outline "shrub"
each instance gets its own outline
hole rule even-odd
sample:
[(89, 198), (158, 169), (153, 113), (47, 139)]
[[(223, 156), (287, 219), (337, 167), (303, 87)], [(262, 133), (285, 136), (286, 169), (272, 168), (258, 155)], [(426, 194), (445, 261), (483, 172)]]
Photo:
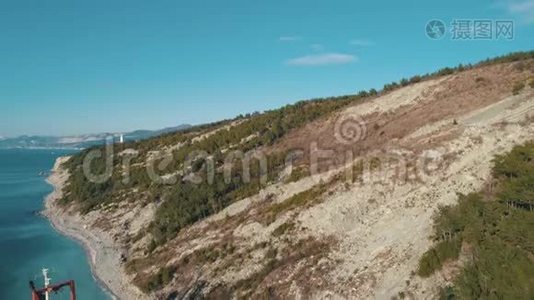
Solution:
[(446, 67), (444, 68), (439, 70), (437, 73), (438, 76), (441, 76), (453, 74), (455, 70), (452, 68)]
[(526, 67), (524, 62), (522, 61), (515, 63), (513, 66), (514, 69), (521, 72), (525, 70)]
[(362, 91), (364, 90), (360, 91), (357, 95), (359, 96), (357, 97), (363, 97), (361, 98), (366, 97), (370, 94), (366, 91)]
[(444, 262), (448, 260), (454, 260), (458, 258), (460, 252), (461, 246), (461, 240), (457, 238), (452, 240), (443, 241), (439, 243), (434, 247), (426, 252), (421, 259), (419, 265), (417, 272), (419, 276), (424, 277), (428, 277), (436, 271), (442, 268)]
[(410, 78), (410, 83), (417, 83), (421, 81), (421, 76), (417, 75), (414, 76)]
[(300, 166), (300, 167), (293, 168), (292, 172), (286, 180), (286, 182), (295, 182), (303, 178), (310, 176), (310, 172), (308, 168), (304, 166)]
[(164, 267), (160, 269), (157, 273), (147, 277), (140, 277), (140, 274), (134, 279), (134, 283), (139, 287), (145, 292), (150, 292), (158, 290), (162, 288), (172, 281), (175, 271), (176, 273), (176, 268), (172, 266)]
[(382, 90), (386, 92), (391, 91), (398, 88), (399, 86), (399, 84), (395, 82), (391, 82), (393, 83), (385, 84)]
[(157, 244), (154, 239), (151, 239), (151, 240), (147, 248), (147, 253), (151, 253), (157, 248)]
[(282, 202), (273, 204), (268, 207), (263, 213), (267, 216), (267, 223), (272, 223), (278, 215), (283, 213), (300, 207), (304, 207), (315, 203), (320, 200), (321, 196), (327, 189), (327, 184), (320, 184), (312, 188), (296, 194)]
[(284, 223), (275, 229), (272, 233), (272, 234), (274, 237), (278, 237), (283, 235), (287, 232), (293, 230), (295, 227), (295, 223), (291, 222), (287, 222), (285, 223)]
[(517, 82), (513, 87), (512, 91), (513, 95), (518, 95), (521, 91), (522, 90), (523, 90), (525, 86), (524, 82)]
[(452, 300), (456, 299), (453, 287), (449, 286), (445, 287), (440, 290), (439, 299), (442, 300)]

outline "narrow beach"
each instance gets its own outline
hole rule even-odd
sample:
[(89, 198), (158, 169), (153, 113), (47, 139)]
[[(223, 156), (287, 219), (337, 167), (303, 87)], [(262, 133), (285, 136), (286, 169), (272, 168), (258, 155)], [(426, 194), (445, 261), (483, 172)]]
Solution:
[(66, 161), (70, 157), (59, 157), (56, 161), (47, 182), (53, 186), (54, 190), (45, 198), (45, 208), (42, 214), (47, 217), (54, 228), (60, 233), (82, 244), (87, 253), (93, 274), (101, 286), (115, 299), (150, 299), (132, 285), (129, 278), (124, 272), (120, 261), (121, 255), (121, 251), (110, 237), (103, 231), (93, 228), (84, 216), (72, 212), (59, 206), (57, 202), (62, 196), (62, 190), (67, 181), (69, 176), (68, 171), (61, 168), (62, 163)]

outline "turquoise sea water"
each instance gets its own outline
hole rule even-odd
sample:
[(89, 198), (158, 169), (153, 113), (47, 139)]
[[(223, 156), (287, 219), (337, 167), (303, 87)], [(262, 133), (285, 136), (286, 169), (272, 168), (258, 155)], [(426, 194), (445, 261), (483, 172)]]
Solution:
[[(89, 263), (84, 250), (81, 245), (57, 233), (51, 226), (47, 220), (35, 213), (43, 209), (43, 198), (52, 191), (52, 187), (45, 182), (45, 176), (39, 175), (40, 171), (50, 171), (57, 156), (68, 154), (68, 151), (48, 150), (15, 150), (0, 150), (0, 299), (21, 300), (30, 299), (29, 280), (34, 280), (39, 288), (42, 284), (43, 280), (41, 273), (43, 267), (49, 268), (53, 283), (71, 279), (75, 279), (78, 299), (111, 299), (100, 287), (91, 275)], [(56, 295), (52, 295), (51, 300), (70, 299), (67, 291)]]

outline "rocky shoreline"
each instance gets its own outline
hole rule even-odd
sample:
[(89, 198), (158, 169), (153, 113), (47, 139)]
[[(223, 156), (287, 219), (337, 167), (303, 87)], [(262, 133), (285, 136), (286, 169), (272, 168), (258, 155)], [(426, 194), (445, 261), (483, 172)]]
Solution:
[(53, 227), (60, 233), (80, 243), (85, 249), (88, 256), (91, 267), (91, 271), (98, 282), (114, 299), (149, 299), (147, 295), (143, 294), (141, 291), (131, 284), (130, 278), (124, 273), (121, 263), (121, 250), (109, 235), (99, 229), (91, 227), (92, 223), (88, 221), (86, 217), (74, 212), (59, 206), (57, 202), (62, 196), (62, 190), (69, 176), (68, 171), (61, 168), (61, 165), (70, 157), (59, 157), (56, 161), (47, 182), (53, 186), (53, 192), (46, 197), (43, 215), (48, 218)]

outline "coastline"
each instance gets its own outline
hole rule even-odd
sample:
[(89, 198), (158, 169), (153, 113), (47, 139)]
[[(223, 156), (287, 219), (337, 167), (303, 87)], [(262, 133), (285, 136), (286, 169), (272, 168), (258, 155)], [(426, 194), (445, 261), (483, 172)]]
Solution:
[(46, 181), (53, 187), (53, 191), (45, 198), (44, 209), (42, 213), (50, 222), (53, 228), (61, 234), (81, 244), (85, 250), (90, 265), (91, 271), (98, 284), (110, 295), (112, 299), (150, 299), (144, 294), (131, 284), (129, 277), (124, 272), (120, 260), (121, 254), (121, 250), (109, 235), (102, 231), (95, 228), (90, 228), (91, 222), (87, 221), (85, 217), (59, 206), (57, 202), (62, 196), (62, 190), (69, 177), (68, 171), (61, 168), (62, 163), (66, 161), (70, 157), (65, 156), (57, 158), (52, 170)]

